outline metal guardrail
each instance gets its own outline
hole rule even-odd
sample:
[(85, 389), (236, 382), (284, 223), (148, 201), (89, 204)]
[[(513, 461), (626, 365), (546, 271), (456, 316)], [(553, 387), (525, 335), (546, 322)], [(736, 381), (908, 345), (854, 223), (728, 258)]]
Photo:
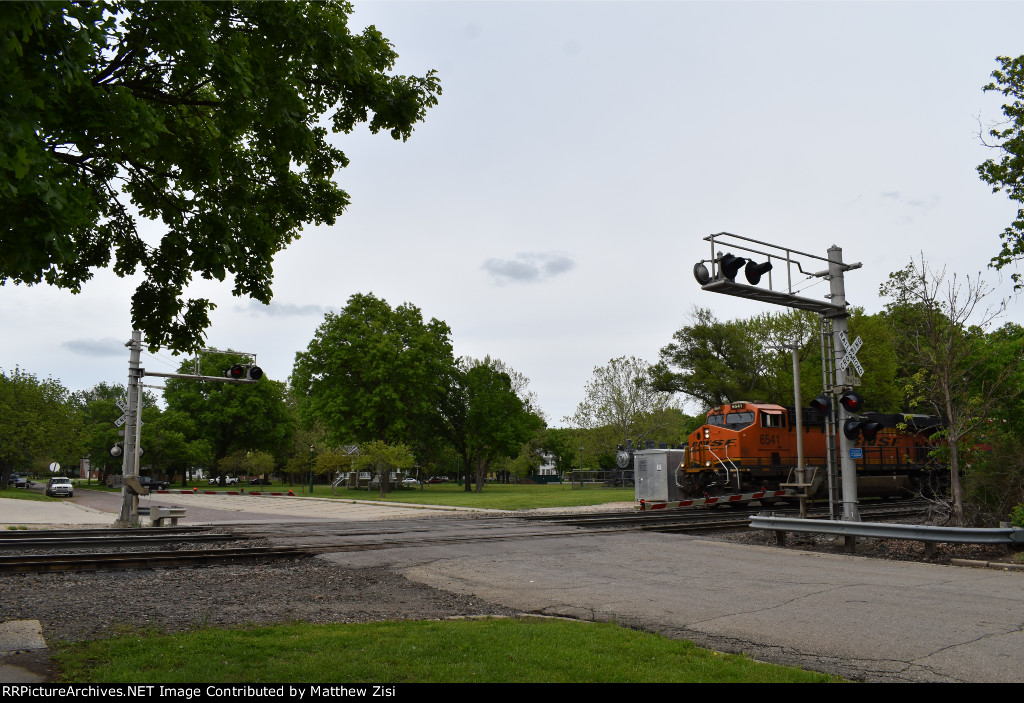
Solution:
[(819, 520), (755, 515), (750, 517), (750, 528), (794, 532), (832, 534), (857, 537), (870, 537), (932, 542), (978, 544), (1024, 544), (1024, 528), (1013, 527), (997, 528), (965, 528), (879, 523)]
[(775, 531), (779, 545), (785, 544), (785, 532), (832, 534), (845, 536), (848, 551), (854, 551), (856, 537), (864, 537), (911, 540), (925, 543), (925, 558), (934, 556), (936, 543), (986, 544), (991, 545), (1015, 545), (1024, 546), (1024, 528), (1014, 527), (986, 528), (965, 528), (879, 523), (820, 520), (754, 515), (750, 517), (750, 528)]

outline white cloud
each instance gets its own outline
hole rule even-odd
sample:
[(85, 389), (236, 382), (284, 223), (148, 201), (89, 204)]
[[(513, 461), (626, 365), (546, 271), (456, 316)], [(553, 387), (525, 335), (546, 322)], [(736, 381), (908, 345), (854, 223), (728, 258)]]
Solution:
[(110, 337), (99, 339), (78, 339), (62, 342), (60, 346), (76, 355), (94, 357), (122, 357), (126, 356), (125, 347), (125, 340), (120, 340)]
[(572, 270), (575, 266), (575, 262), (567, 256), (553, 253), (518, 253), (514, 260), (490, 258), (482, 266), (498, 284), (515, 283), (538, 283)]

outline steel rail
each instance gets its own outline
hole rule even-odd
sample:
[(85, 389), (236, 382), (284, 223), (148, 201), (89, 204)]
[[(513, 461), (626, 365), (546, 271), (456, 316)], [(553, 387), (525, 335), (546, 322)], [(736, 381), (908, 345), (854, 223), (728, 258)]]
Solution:
[(312, 555), (312, 550), (297, 547), (259, 547), (255, 548), (198, 550), (102, 553), (0, 556), (0, 573), (33, 573), (53, 571), (89, 571), (113, 569), (174, 567), (199, 564), (209, 564), (300, 557)]
[(158, 545), (185, 541), (192, 543), (222, 542), (245, 539), (230, 533), (220, 534), (191, 534), (120, 536), (112, 535), (90, 536), (45, 537), (9, 539), (0, 534), (0, 551), (33, 547), (38, 548), (113, 546), (135, 546)]
[(37, 530), (8, 530), (0, 533), (0, 539), (7, 540), (32, 539), (45, 536), (58, 537), (119, 535), (123, 536), (140, 535), (168, 534), (205, 532), (209, 530), (210, 526), (180, 526), (133, 528), (93, 528), (71, 529)]

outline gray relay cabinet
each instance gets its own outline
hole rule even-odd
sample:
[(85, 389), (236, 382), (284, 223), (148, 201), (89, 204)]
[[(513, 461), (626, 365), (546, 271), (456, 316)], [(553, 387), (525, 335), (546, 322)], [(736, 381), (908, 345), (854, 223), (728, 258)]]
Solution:
[(635, 488), (635, 500), (649, 502), (680, 501), (680, 492), (677, 486), (678, 472), (685, 455), (684, 449), (646, 449), (634, 453)]

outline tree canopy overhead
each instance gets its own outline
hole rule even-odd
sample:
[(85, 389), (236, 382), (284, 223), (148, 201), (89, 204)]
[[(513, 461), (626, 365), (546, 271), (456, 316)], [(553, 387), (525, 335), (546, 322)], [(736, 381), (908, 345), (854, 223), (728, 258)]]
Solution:
[[(992, 265), (999, 269), (1024, 258), (1024, 55), (1016, 58), (998, 57), (1000, 68), (992, 73), (993, 81), (985, 86), (983, 90), (1000, 92), (1007, 100), (1002, 109), (1004, 118), (998, 125), (989, 131), (989, 137), (995, 141), (990, 145), (1003, 153), (999, 159), (988, 159), (977, 168), (982, 180), (992, 186), (994, 192), (1004, 191), (1010, 199), (1018, 204), (1017, 217), (1001, 232), (1002, 248), (998, 255), (992, 259)], [(1020, 273), (1014, 273), (1013, 277), (1017, 288), (1024, 286)]]
[[(208, 299), (183, 299), (194, 272), (210, 280), (233, 275), (233, 294), (271, 301), (272, 257), (298, 235), (304, 223), (333, 224), (350, 199), (333, 179), (336, 170), (347, 165), (346, 155), (328, 141), (328, 129), (348, 133), (365, 121), (372, 132), (386, 131), (404, 141), (441, 92), (433, 70), (420, 77), (390, 74), (398, 54), (374, 26), (352, 35), (347, 24), (352, 7), (342, 0), (318, 2), (96, 2), (24, 2), (0, 4), (0, 70), (7, 92), (0, 108), (0, 201), (0, 282), (47, 283), (78, 292), (96, 268), (112, 267), (120, 277), (140, 272), (145, 276), (132, 297), (133, 326), (143, 331), (149, 344), (183, 350), (199, 346), (213, 305)], [(147, 241), (137, 226), (137, 216), (159, 222), (160, 241)]]

